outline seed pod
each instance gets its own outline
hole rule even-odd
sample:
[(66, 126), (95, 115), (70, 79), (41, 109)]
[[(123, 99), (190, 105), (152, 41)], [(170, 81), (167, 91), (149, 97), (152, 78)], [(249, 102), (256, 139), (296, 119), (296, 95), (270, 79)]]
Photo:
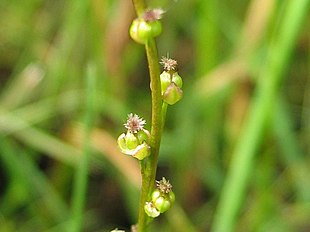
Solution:
[(161, 194), (160, 190), (156, 188), (152, 193), (152, 201), (154, 201), (152, 202), (157, 201), (155, 200), (161, 196)]
[(165, 91), (166, 91), (168, 87), (171, 83), (172, 79), (171, 81), (171, 76), (169, 72), (165, 71), (164, 71), (160, 74), (161, 88), (161, 94), (163, 95)]
[(148, 130), (144, 129), (143, 129), (139, 131), (138, 131), (136, 135), (141, 145), (143, 142), (149, 143), (150, 138), (150, 134)]
[(173, 204), (175, 201), (175, 195), (173, 191), (170, 191), (168, 194), (170, 203)]
[(172, 77), (172, 82), (173, 82), (180, 88), (182, 88), (183, 84), (182, 78), (179, 76), (178, 72), (173, 72)]
[(148, 156), (150, 155), (150, 146), (145, 143), (144, 143), (140, 145), (132, 152), (132, 156), (138, 159), (138, 160), (142, 160)]
[(153, 202), (156, 208), (160, 213), (164, 213), (165, 212), (169, 209), (171, 208), (171, 203), (169, 199), (165, 199), (167, 198), (165, 196), (161, 196), (159, 197)]
[(156, 37), (160, 35), (162, 31), (162, 25), (160, 21), (158, 20), (153, 21), (149, 22), (149, 23), (151, 27), (152, 33), (152, 37)]
[(141, 44), (145, 44), (149, 39), (156, 37), (161, 34), (162, 28), (161, 22), (157, 20), (148, 22), (140, 18), (136, 18), (132, 23), (129, 30), (129, 33), (132, 39), (137, 42)]
[(170, 105), (172, 105), (179, 101), (183, 96), (183, 91), (173, 82), (171, 82), (171, 83), (168, 87), (164, 93), (162, 97), (164, 101)]
[(154, 205), (159, 211), (161, 213), (163, 213), (169, 209), (170, 209), (175, 200), (175, 196), (173, 192), (171, 191), (168, 193), (164, 193), (159, 190), (160, 189), (155, 189), (152, 193), (152, 201)]
[(123, 133), (118, 137), (117, 142), (119, 147), (122, 153), (126, 153), (124, 152), (128, 149), (126, 143), (126, 138), (125, 140), (126, 135), (127, 134)]
[(132, 133), (131, 132), (127, 132), (125, 137), (126, 145), (127, 149), (134, 149), (139, 145), (139, 141), (137, 137)]
[(136, 136), (136, 135), (130, 132), (125, 133), (127, 134), (124, 133), (120, 135), (117, 141), (118, 143), (119, 149), (120, 147), (121, 152), (127, 155), (132, 156), (140, 160), (141, 160), (150, 155), (150, 146), (145, 142), (139, 143), (139, 139)]

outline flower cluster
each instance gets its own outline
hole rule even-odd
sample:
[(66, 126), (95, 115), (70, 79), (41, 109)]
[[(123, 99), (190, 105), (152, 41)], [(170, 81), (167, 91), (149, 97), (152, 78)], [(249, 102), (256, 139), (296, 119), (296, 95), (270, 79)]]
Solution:
[(164, 71), (160, 74), (161, 86), (161, 92), (163, 101), (170, 105), (172, 105), (179, 101), (183, 96), (183, 91), (181, 90), (183, 83), (182, 79), (179, 75), (177, 71), (177, 61), (174, 60), (169, 58), (163, 57), (162, 58), (160, 63), (163, 65)]
[(118, 138), (117, 142), (120, 149), (122, 153), (132, 156), (138, 159), (139, 160), (141, 160), (150, 155), (150, 146), (148, 145), (150, 137), (150, 132), (143, 128), (146, 123), (147, 122), (138, 116), (138, 115), (130, 113), (128, 116), (127, 122), (124, 125), (127, 130), (127, 132), (126, 133), (122, 133)]
[(172, 190), (172, 185), (163, 176), (163, 179), (159, 181), (156, 181), (157, 185), (156, 183), (157, 188), (152, 192), (151, 200), (150, 202), (146, 202), (144, 208), (145, 211), (148, 216), (153, 218), (157, 217), (162, 213), (166, 212), (167, 210), (171, 208), (172, 204), (175, 202), (175, 195)]
[(159, 20), (164, 12), (162, 9), (149, 9), (144, 12), (141, 17), (135, 19), (132, 23), (129, 30), (129, 33), (132, 39), (138, 43), (143, 44), (144, 44), (149, 40), (156, 37), (161, 34), (162, 30), (162, 26), (160, 21)]

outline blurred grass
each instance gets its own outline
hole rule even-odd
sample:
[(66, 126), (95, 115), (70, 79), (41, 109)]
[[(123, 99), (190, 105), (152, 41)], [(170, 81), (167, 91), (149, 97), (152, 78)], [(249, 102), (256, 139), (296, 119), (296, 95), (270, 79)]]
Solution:
[(215, 216), (214, 231), (231, 231), (234, 229), (235, 219), (240, 207), (251, 171), (253, 166), (253, 157), (262, 138), (267, 121), (276, 103), (277, 91), (278, 87), (284, 72), (296, 38), (305, 16), (307, 12), (308, 1), (300, 0), (302, 1), (287, 2), (284, 14), (278, 31), (271, 39), (271, 43), (269, 49), (266, 59), (266, 65), (258, 76), (256, 96), (251, 105), (245, 125), (235, 150), (228, 174), (227, 180), (223, 188), (218, 210)]
[(90, 152), (91, 131), (93, 126), (93, 122), (95, 117), (94, 107), (95, 103), (95, 93), (96, 78), (94, 66), (92, 64), (88, 64), (86, 74), (86, 97), (87, 95), (86, 103), (84, 119), (84, 123), (83, 144), (83, 153), (76, 170), (74, 185), (72, 204), (72, 215), (71, 222), (69, 226), (68, 230), (73, 232), (82, 230), (84, 222), (84, 214), (83, 212), (85, 207), (86, 197), (87, 196), (89, 161), (91, 153)]
[[(147, 1), (154, 6), (163, 6), (167, 11), (163, 19), (164, 31), (158, 39), (159, 56), (169, 55), (178, 60), (180, 74), (184, 80), (184, 100), (167, 110), (166, 127), (161, 148), (158, 179), (165, 175), (173, 184), (177, 199), (176, 205), (151, 226), (151, 231), (224, 231), (310, 231), (309, 144), (310, 139), (309, 126), (309, 59), (309, 5), (307, 0), (286, 1), (262, 0), (240, 1), (168, 1)], [(65, 231), (72, 229), (70, 208), (77, 215), (84, 215), (83, 231), (108, 231), (117, 228), (129, 230), (131, 224), (135, 224), (140, 182), (139, 168), (135, 161), (118, 153), (115, 140), (123, 130), (123, 124), (128, 113), (135, 112), (150, 122), (150, 98), (147, 66), (143, 47), (130, 40), (127, 31), (134, 14), (131, 1), (54, 1), (30, 0), (25, 2), (4, 0), (0, 4), (0, 27), (0, 232)], [(85, 206), (74, 207), (71, 202), (78, 193), (74, 191), (74, 177), (86, 148), (89, 158), (89, 165), (85, 162), (83, 177), (79, 183), (88, 182), (79, 193), (85, 192)], [(96, 83), (90, 90), (85, 79), (90, 60), (95, 70)], [(237, 171), (248, 170), (239, 176), (240, 186), (233, 181), (236, 177), (229, 169), (233, 166)], [(259, 130), (244, 133), (250, 123)], [(90, 120), (85, 120), (85, 113), (96, 115)], [(252, 148), (247, 152), (240, 152), (245, 147)], [(275, 79), (274, 85), (266, 86)], [(242, 162), (249, 157), (249, 162)]]

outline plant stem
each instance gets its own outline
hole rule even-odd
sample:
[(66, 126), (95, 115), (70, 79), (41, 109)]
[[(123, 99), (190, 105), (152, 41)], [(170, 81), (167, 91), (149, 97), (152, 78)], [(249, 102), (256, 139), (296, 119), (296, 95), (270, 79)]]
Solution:
[(148, 199), (153, 189), (155, 181), (157, 165), (161, 138), (162, 132), (162, 109), (161, 90), (160, 81), (159, 74), (160, 76), (159, 62), (157, 52), (156, 44), (154, 39), (152, 39), (147, 42), (145, 46), (148, 62), (149, 67), (151, 88), (152, 104), (152, 112), (151, 135), (151, 139), (150, 143), (151, 149), (151, 154), (149, 158), (145, 161), (145, 167), (141, 162), (142, 186), (141, 193), (139, 210), (138, 227), (138, 232), (144, 232), (146, 229), (146, 223), (148, 218), (144, 211), (144, 207), (145, 203)]
[(135, 8), (135, 10), (138, 16), (139, 16), (144, 12), (146, 8), (146, 4), (144, 0), (132, 0), (133, 2), (133, 4)]
[[(138, 232), (142, 232), (146, 231), (147, 222), (148, 218), (144, 211), (144, 207), (145, 203), (149, 198), (153, 189), (155, 181), (158, 159), (162, 130), (163, 115), (162, 114), (162, 104), (161, 93), (160, 76), (159, 61), (158, 57), (156, 44), (155, 39), (151, 39), (145, 43), (145, 47), (148, 63), (150, 76), (150, 80), (152, 103), (152, 111), (151, 134), (150, 144), (151, 148), (151, 154), (145, 161), (141, 161), (140, 165), (141, 169), (142, 180), (142, 184), (140, 200), (138, 222)], [(132, 0), (137, 14), (139, 16), (144, 12), (146, 8), (146, 4), (144, 0)]]
[(154, 38), (146, 43), (146, 52), (149, 66), (150, 78), (151, 91), (152, 101), (152, 116), (151, 139), (151, 144), (152, 149), (154, 149), (152, 154), (155, 159), (157, 165), (157, 160), (160, 143), (161, 138), (162, 126), (162, 104), (161, 93), (160, 76), (159, 61), (157, 53), (157, 49), (156, 44)]

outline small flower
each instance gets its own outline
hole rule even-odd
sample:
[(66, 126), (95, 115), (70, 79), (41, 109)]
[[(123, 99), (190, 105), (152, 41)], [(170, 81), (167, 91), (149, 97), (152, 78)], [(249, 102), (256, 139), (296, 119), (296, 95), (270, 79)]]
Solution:
[(138, 115), (130, 113), (128, 116), (127, 122), (124, 125), (127, 130), (127, 132), (123, 133), (119, 136), (117, 140), (118, 146), (123, 154), (125, 154), (133, 157), (139, 159), (137, 160), (142, 160), (148, 156), (150, 155), (150, 146), (148, 145), (150, 137), (150, 134), (148, 130), (144, 129), (144, 125), (146, 124), (146, 121), (139, 117)]
[(183, 91), (181, 90), (183, 83), (182, 79), (176, 70), (177, 66), (177, 62), (176, 61), (169, 58), (163, 57), (161, 63), (164, 67), (164, 71), (160, 74), (161, 88), (162, 99), (167, 103), (167, 104), (172, 105), (178, 102), (183, 96)]
[(163, 180), (157, 181), (156, 180), (156, 185), (160, 192), (164, 193), (168, 193), (172, 191), (172, 186), (169, 181), (170, 180), (166, 180), (164, 176), (162, 179)]
[(120, 135), (117, 141), (119, 147), (122, 153), (136, 158), (139, 160), (143, 160), (146, 157), (150, 155), (150, 146), (144, 141), (140, 144), (139, 140), (137, 138), (133, 133), (129, 132), (126, 134), (124, 133)]
[(125, 128), (129, 131), (133, 133), (137, 133), (139, 131), (144, 129), (144, 125), (146, 124), (146, 121), (139, 117), (138, 115), (130, 113), (128, 116), (127, 122), (124, 124)]
[(163, 10), (159, 8), (155, 9), (150, 9), (145, 11), (142, 16), (135, 19), (133, 21), (129, 29), (129, 33), (132, 39), (138, 43), (143, 44), (144, 44), (151, 39), (152, 39), (160, 35), (162, 31), (162, 25), (160, 21), (159, 20), (162, 16), (164, 12), (164, 10)]
[(160, 62), (161, 65), (163, 65), (163, 69), (166, 71), (175, 71), (177, 68), (177, 61), (173, 59), (166, 57), (162, 57), (161, 61)]
[(164, 10), (160, 8), (155, 8), (157, 9), (152, 9), (146, 10), (142, 16), (142, 17), (146, 22), (150, 22), (161, 19), (164, 12), (165, 14), (165, 11)]
[(130, 26), (129, 33), (132, 39), (138, 43), (143, 44), (144, 44), (151, 39), (156, 37), (160, 35), (162, 31), (162, 26), (160, 21), (159, 20), (147, 21), (142, 18), (135, 18)]
[(163, 213), (170, 209), (173, 204), (175, 201), (175, 195), (172, 190), (172, 185), (168, 182), (170, 181), (166, 180), (163, 176), (162, 180), (158, 181), (156, 181), (156, 187), (158, 187), (154, 189), (151, 195), (152, 202), (156, 209), (161, 213)]

